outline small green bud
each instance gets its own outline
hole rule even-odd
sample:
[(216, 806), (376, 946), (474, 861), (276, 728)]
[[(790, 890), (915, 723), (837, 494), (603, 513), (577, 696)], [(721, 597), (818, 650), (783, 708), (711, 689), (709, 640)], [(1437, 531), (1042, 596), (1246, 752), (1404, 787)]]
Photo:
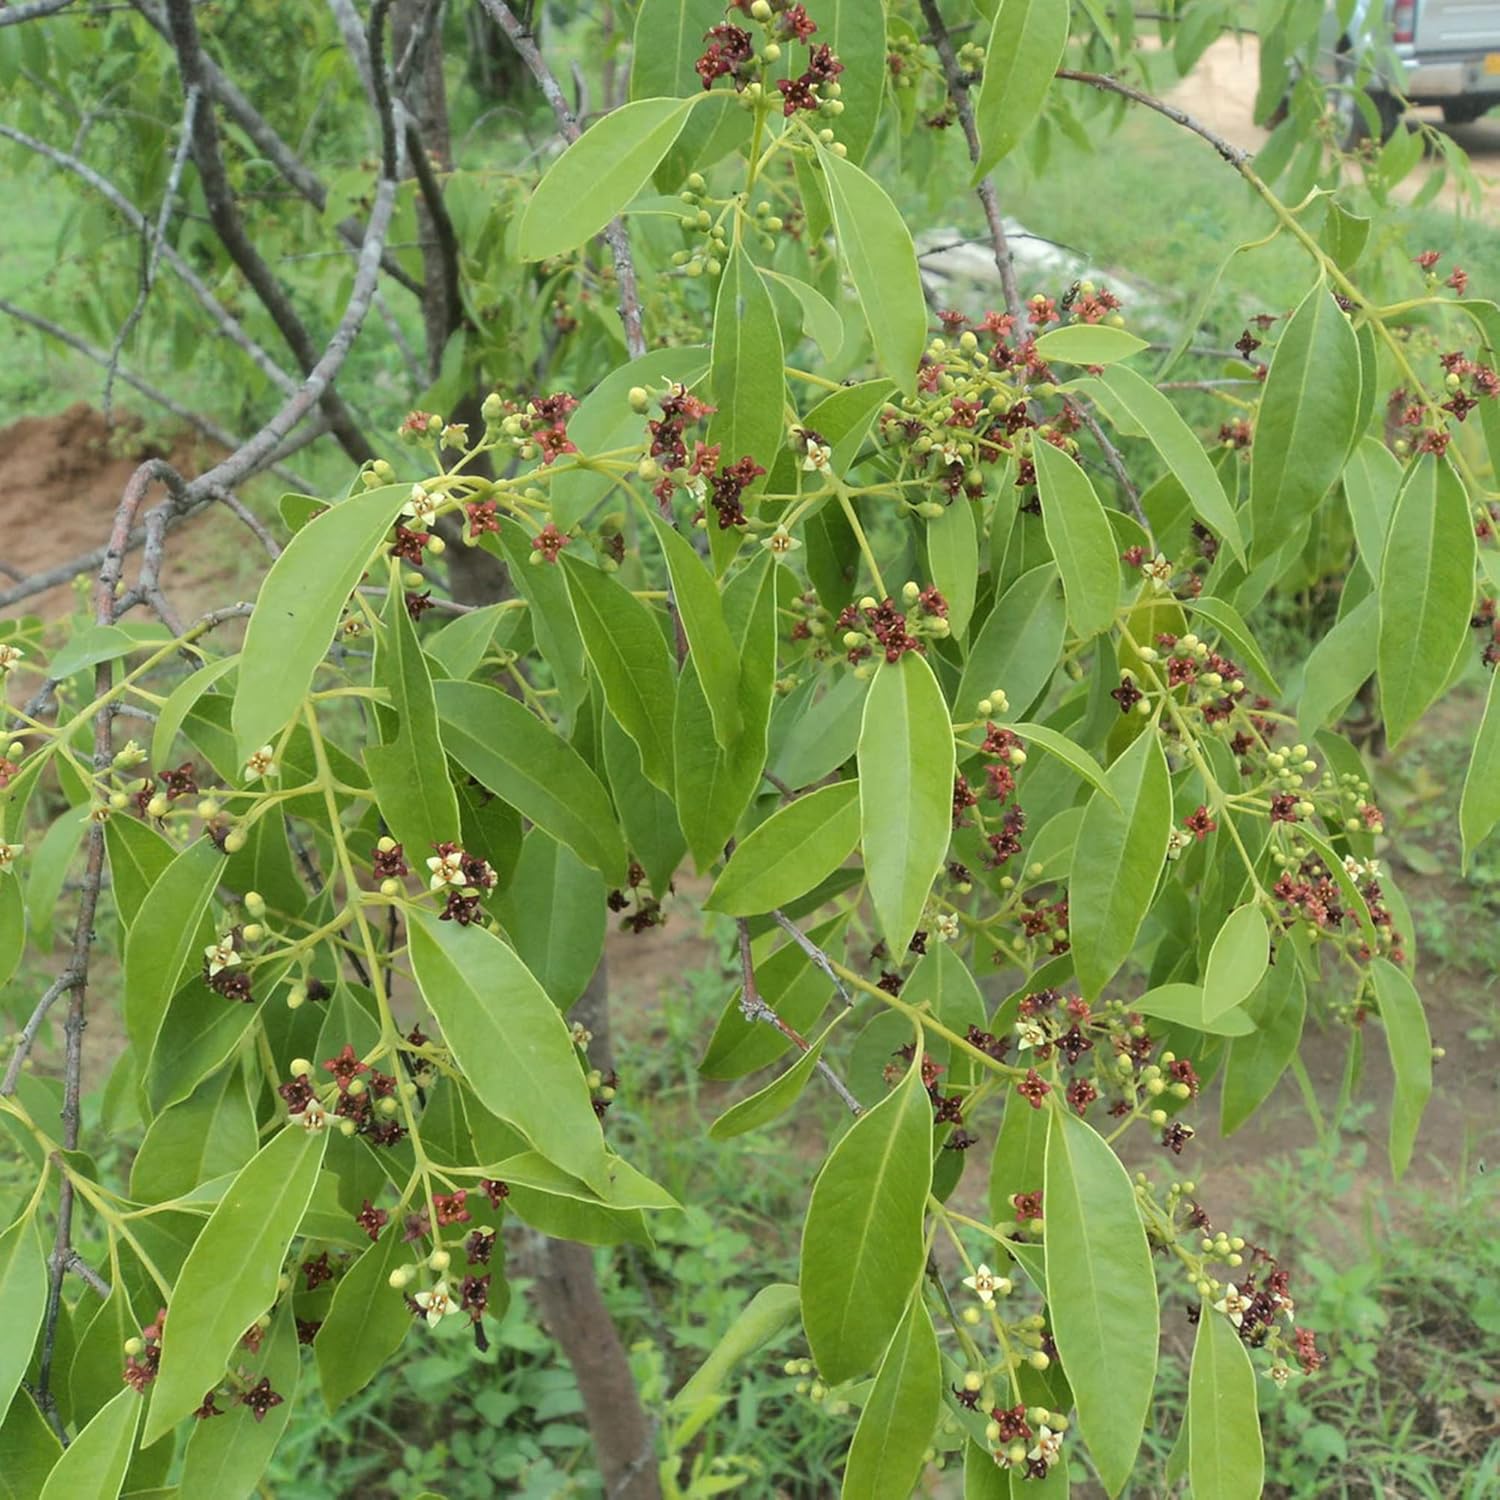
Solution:
[(628, 402), (634, 412), (643, 413), (649, 409), (650, 399), (649, 393), (643, 386), (633, 386), (628, 393)]
[(429, 1256), (427, 1262), (430, 1269), (437, 1272), (447, 1271), (451, 1263), (451, 1254), (446, 1250), (440, 1248), (434, 1250)]
[(311, 1075), (313, 1068), (313, 1064), (305, 1058), (297, 1058), (292, 1061), (289, 1071), (292, 1077), (303, 1077)]

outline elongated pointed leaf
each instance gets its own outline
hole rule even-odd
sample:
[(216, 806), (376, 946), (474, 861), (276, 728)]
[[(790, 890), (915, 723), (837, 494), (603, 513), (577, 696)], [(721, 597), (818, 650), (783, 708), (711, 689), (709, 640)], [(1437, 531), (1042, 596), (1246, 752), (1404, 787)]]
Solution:
[(583, 992), (602, 955), (607, 923), (606, 886), (603, 877), (540, 827), (527, 833), (511, 885), (499, 905), (506, 933), (518, 955), (560, 1009), (566, 1010)]
[(526, 203), (518, 229), (517, 252), (522, 260), (535, 261), (558, 255), (581, 245), (604, 228), (644, 186), (681, 131), (699, 95), (686, 98), (639, 99), (605, 115), (565, 150), (547, 171)]
[(314, 523), (299, 531), (272, 565), (261, 586), (244, 641), (231, 720), (238, 760), (241, 764), (262, 745), (272, 741), (297, 712), (335, 635), (344, 606), (410, 494), (409, 487), (392, 485), (365, 492), (329, 508)]
[(117, 1500), (125, 1478), (142, 1405), (140, 1396), (127, 1386), (93, 1417), (64, 1452), (49, 1475), (41, 1493), (41, 1500), (79, 1500), (86, 1495), (91, 1500)]
[(670, 795), (672, 790), (671, 728), (676, 682), (668, 645), (650, 610), (619, 583), (599, 570), (564, 554), (561, 564), (585, 649), (597, 675), (610, 710), (639, 748), (646, 778)]
[(1306, 1003), (1305, 983), (1295, 961), (1290, 956), (1270, 967), (1244, 1008), (1256, 1026), (1249, 1035), (1231, 1041), (1225, 1064), (1221, 1103), (1220, 1130), (1226, 1137), (1241, 1126), (1268, 1098), (1297, 1049), (1303, 1031)]
[(846, 860), (860, 838), (859, 783), (845, 782), (821, 788), (782, 807), (741, 842), (704, 903), (708, 908), (737, 916), (759, 915), (774, 910), (810, 890)]
[(974, 174), (976, 182), (1019, 143), (1039, 116), (1068, 39), (1069, 9), (1050, 0), (1003, 0), (996, 6), (985, 55), (984, 79), (974, 107), (981, 148)]
[(890, 954), (903, 954), (919, 924), (932, 884), (942, 867), (951, 834), (955, 750), (946, 700), (924, 657), (909, 652), (897, 663), (880, 666), (866, 701), (858, 749), (861, 832), (867, 887)]
[(164, 1331), (159, 1374), (154, 1384), (142, 1442), (149, 1446), (201, 1404), (204, 1393), (218, 1383), (246, 1329), (274, 1303), (286, 1253), (313, 1192), (327, 1139), (327, 1131), (309, 1132), (292, 1125), (277, 1132), (233, 1180), (190, 1250), (170, 1297), (170, 1314)]
[(1350, 457), (1343, 474), (1343, 489), (1354, 531), (1358, 555), (1371, 579), (1378, 580), (1381, 574), (1386, 536), (1397, 496), (1404, 477), (1403, 465), (1379, 439), (1367, 435), (1359, 441)]
[(458, 840), (460, 813), (449, 775), (439, 730), (432, 680), (399, 586), (390, 588), (384, 613), (385, 633), (376, 655), (374, 684), (387, 690), (396, 721), (390, 739), (365, 749), (365, 764), (390, 834), (408, 850), (425, 850), (440, 842)]
[(1430, 1035), (1421, 1000), (1406, 973), (1383, 958), (1372, 960), (1372, 975), (1395, 1080), (1389, 1127), (1389, 1153), (1393, 1173), (1399, 1178), (1409, 1165), (1418, 1128), (1432, 1089), (1432, 1051)]
[[(122, 922), (127, 929), (134, 920), (148, 893), (179, 853), (178, 848), (147, 822), (131, 817), (112, 817), (105, 823), (105, 837), (109, 863), (111, 891)], [(0, 964), (0, 983), (6, 977)], [(18, 881), (9, 884), (19, 890)]]
[(1251, 669), (1274, 694), (1280, 695), (1281, 689), (1249, 627), (1234, 607), (1225, 601), (1212, 597), (1203, 597), (1184, 601), (1187, 608), (1216, 631), (1231, 651), (1242, 658)]
[(824, 359), (830, 363), (837, 359), (843, 344), (844, 324), (838, 309), (818, 290), (800, 279), (763, 268), (760, 274), (772, 284), (784, 288), (800, 309), (803, 334), (817, 344)]
[(1132, 1474), (1150, 1404), (1157, 1360), (1159, 1321), (1156, 1281), (1130, 1178), (1111, 1148), (1087, 1124), (1061, 1109), (1053, 1111), (1046, 1152), (1046, 1283), (1053, 1335), (1076, 1401), (1082, 1435), (1109, 1495), (1119, 1495)]
[(714, 316), (710, 387), (716, 412), (711, 421), (709, 440), (721, 446), (725, 464), (749, 455), (768, 471), (781, 445), (785, 399), (784, 353), (775, 305), (757, 267), (741, 247), (734, 248), (721, 274)]
[(46, 1261), (38, 1227), (34, 1216), (25, 1215), (0, 1234), (0, 1324), (6, 1331), (0, 1342), (0, 1410), (9, 1405), (19, 1387), (30, 1360), (32, 1347), (44, 1315), (47, 1289)]
[(912, 1297), (907, 1312), (886, 1351), (859, 1420), (849, 1452), (841, 1492), (845, 1500), (909, 1500), (922, 1471), (924, 1455), (931, 1440), (941, 1407), (942, 1375), (939, 1348), (930, 1317), (919, 1292)]
[(1068, 618), (1056, 568), (1050, 563), (1043, 563), (1018, 577), (993, 606), (971, 647), (958, 692), (957, 705), (960, 713), (972, 712), (974, 704), (998, 690), (1005, 691), (1014, 712), (1024, 714), (1048, 686), (1061, 656)]
[(603, 1137), (566, 1023), (555, 1006), (512, 949), (481, 927), (445, 923), (424, 914), (411, 921), (409, 950), (417, 982), (474, 1092), (491, 1111), (523, 1134), (545, 1157), (591, 1186), (601, 1186), (605, 1173)]
[(331, 1305), (314, 1341), (322, 1396), (330, 1414), (374, 1377), (401, 1345), (413, 1322), (401, 1292), (388, 1284), (391, 1270), (410, 1261), (410, 1253), (395, 1225), (388, 1225), (374, 1244), (367, 1248), (336, 1284)]
[(1362, 381), (1358, 342), (1347, 318), (1321, 280), (1301, 303), (1282, 332), (1266, 377), (1250, 465), (1250, 505), (1255, 559), (1267, 559), (1303, 524), (1337, 479), (1356, 433)]
[(1241, 906), (1231, 913), (1215, 938), (1208, 958), (1203, 984), (1205, 998), (1204, 1017), (1210, 1021), (1241, 1005), (1259, 985), (1268, 965), (1269, 933), (1264, 915), (1257, 904), (1252, 902)]
[(1046, 537), (1061, 574), (1069, 624), (1078, 635), (1087, 638), (1108, 629), (1113, 622), (1120, 591), (1118, 549), (1110, 523), (1087, 476), (1075, 461), (1047, 442), (1037, 442), (1034, 455)]
[(157, 713), (158, 717), (152, 733), (151, 764), (161, 766), (169, 764), (175, 740), (188, 714), (196, 703), (213, 684), (238, 665), (239, 659), (238, 654), (209, 662), (195, 671), (175, 687)]
[(731, 1107), (710, 1126), (709, 1133), (712, 1139), (723, 1140), (757, 1129), (782, 1115), (795, 1104), (816, 1068), (826, 1041), (848, 1010), (838, 1012), (820, 1037), (811, 1043), (792, 1066), (765, 1087)]
[(976, 597), (978, 570), (978, 539), (974, 505), (963, 497), (952, 501), (938, 517), (928, 523), (926, 533), (927, 549), (933, 583), (947, 602), (950, 630), (955, 639), (962, 640), (967, 630)]
[(1218, 1500), (1258, 1500), (1264, 1483), (1264, 1455), (1258, 1415), (1255, 1371), (1242, 1340), (1228, 1318), (1205, 1305), (1199, 1319), (1190, 1371), (1187, 1416), (1189, 1452), (1188, 1466), (1193, 1495)]
[(880, 367), (905, 393), (914, 393), (917, 368), (926, 344), (927, 316), (913, 240), (901, 214), (881, 185), (852, 163), (820, 148), (819, 156), (841, 257), (860, 300)]
[(626, 853), (607, 792), (582, 757), (559, 735), (513, 697), (483, 684), (440, 681), (434, 685), (445, 750), (476, 780), (572, 850), (584, 862), (599, 870), (608, 880), (618, 883), (625, 873)]
[(1379, 628), (1377, 655), (1381, 708), (1390, 745), (1394, 748), (1445, 689), (1454, 660), (1466, 641), (1474, 596), (1475, 537), (1464, 485), (1447, 461), (1425, 456), (1413, 467), (1395, 502), (1382, 563), (1378, 596)]
[(686, 539), (671, 526), (652, 513), (650, 519), (665, 557), (681, 621), (689, 644), (696, 676), (708, 705), (713, 722), (714, 738), (722, 747), (731, 747), (743, 728), (739, 699), (740, 663), (726, 622), (721, 597), (713, 574)]
[(1465, 776), (1460, 805), (1460, 827), (1463, 845), (1463, 866), (1466, 873), (1475, 850), (1500, 820), (1500, 687), (1500, 674), (1491, 673), (1484, 713)]
[(0, 1486), (4, 1486), (5, 1500), (38, 1500), (49, 1474), (63, 1453), (59, 1441), (29, 1395), (22, 1391), (11, 1402), (0, 1423)]
[(1066, 736), (1042, 724), (1019, 721), (1009, 726), (1028, 743), (1045, 751), (1066, 765), (1093, 788), (1112, 801), (1117, 801), (1116, 794), (1104, 771), (1087, 751), (1076, 745)]
[(785, 1283), (774, 1283), (760, 1289), (737, 1317), (715, 1347), (672, 1399), (673, 1409), (690, 1412), (698, 1402), (718, 1392), (736, 1365), (776, 1338), (796, 1321), (800, 1301), (797, 1286)]
[(1310, 738), (1325, 725), (1336, 721), (1350, 700), (1375, 670), (1378, 617), (1378, 600), (1373, 593), (1362, 600), (1315, 645), (1304, 667), (1303, 690), (1297, 709), (1299, 731)]
[(1069, 883), (1070, 935), (1077, 976), (1087, 999), (1094, 999), (1128, 956), (1154, 895), (1172, 825), (1172, 788), (1157, 734), (1149, 730), (1138, 737), (1106, 773), (1115, 793), (1114, 801), (1095, 791), (1087, 804), (1077, 847), (1089, 851), (1087, 859), (1075, 860)]
[(1130, 1002), (1132, 1009), (1144, 1015), (1215, 1035), (1228, 1036), (1244, 1036), (1252, 1033), (1255, 1025), (1241, 1008), (1232, 1008), (1208, 1015), (1204, 986), (1172, 981), (1155, 987)]
[(203, 947), (214, 940), (213, 927), (206, 915), (224, 859), (212, 842), (205, 836), (180, 853), (147, 894), (130, 928), (125, 947), (123, 1017), (132, 1042), (142, 1060), (148, 1056), (171, 998), (184, 976), (202, 966)]
[(832, 1384), (851, 1379), (871, 1370), (899, 1327), (923, 1269), (923, 1210), (931, 1182), (931, 1109), (915, 1061), (895, 1089), (851, 1126), (835, 1147), (814, 1184), (803, 1233), (799, 1280), (804, 1328), (821, 1375)]
[(837, 139), (847, 148), (848, 160), (862, 163), (872, 143), (883, 102), (887, 65), (886, 17), (884, 0), (821, 0), (816, 18), (819, 29), (812, 42), (827, 42), (845, 66), (840, 78), (846, 108), (835, 123)]
[(687, 94), (701, 85), (693, 64), (703, 52), (705, 36), (709, 28), (723, 19), (723, 8), (718, 0), (643, 0), (638, 9), (631, 53), (630, 96), (632, 100), (654, 99)]

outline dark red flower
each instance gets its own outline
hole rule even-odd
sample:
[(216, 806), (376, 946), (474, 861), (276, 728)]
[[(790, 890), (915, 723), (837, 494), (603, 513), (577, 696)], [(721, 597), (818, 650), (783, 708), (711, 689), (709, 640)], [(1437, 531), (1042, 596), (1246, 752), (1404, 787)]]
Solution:
[(284, 1397), (273, 1390), (268, 1377), (262, 1377), (258, 1384), (241, 1394), (238, 1398), (239, 1402), (250, 1408), (257, 1422), (261, 1422), (270, 1410), (283, 1403)]

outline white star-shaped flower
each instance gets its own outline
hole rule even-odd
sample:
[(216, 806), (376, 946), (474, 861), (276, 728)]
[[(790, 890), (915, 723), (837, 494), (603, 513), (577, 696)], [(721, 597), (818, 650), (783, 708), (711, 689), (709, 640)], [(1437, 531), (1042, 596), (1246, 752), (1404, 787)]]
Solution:
[(265, 745), (253, 753), (246, 762), (244, 775), (246, 782), (274, 775), (276, 770), (273, 748), (269, 745)]
[(16, 664), (24, 659), (24, 652), (17, 647), (8, 643), (0, 643), (0, 675), (6, 673)]
[(440, 1281), (429, 1291), (416, 1292), (412, 1299), (421, 1310), (429, 1326), (435, 1327), (447, 1316), (458, 1313), (460, 1309), (449, 1292), (445, 1282)]
[(437, 503), (421, 484), (414, 484), (407, 502), (402, 508), (402, 514), (410, 518), (418, 529), (428, 529), (435, 520), (437, 513)]
[(429, 857), (426, 863), (431, 874), (430, 889), (436, 891), (450, 886), (461, 887), (467, 883), (463, 870), (463, 850), (452, 850), (445, 853)]
[(1015, 1028), (1018, 1038), (1018, 1050), (1044, 1046), (1048, 1040), (1046, 1031), (1034, 1021), (1022, 1020), (1016, 1023)]
[(963, 1279), (962, 1284), (974, 1292), (985, 1306), (992, 1305), (997, 1294), (1006, 1295), (1012, 1290), (1012, 1283), (1008, 1278), (996, 1275), (986, 1264), (981, 1263), (972, 1275)]
[(1231, 1284), (1226, 1286), (1224, 1296), (1213, 1305), (1216, 1310), (1224, 1314), (1236, 1328), (1241, 1328), (1248, 1303), (1236, 1287)]
[(831, 448), (815, 440), (808, 439), (802, 465), (803, 471), (829, 473), (831, 470)]
[(209, 975), (215, 975), (224, 969), (238, 964), (240, 960), (235, 948), (232, 935), (226, 935), (204, 949)]
[(1034, 1461), (1039, 1460), (1045, 1463), (1049, 1468), (1058, 1461), (1061, 1455), (1063, 1438), (1061, 1433), (1053, 1432), (1046, 1424), (1040, 1424), (1035, 1445), (1028, 1453), (1028, 1457)]
[(9, 870), (14, 863), (24, 853), (24, 846), (20, 844), (11, 844), (0, 842), (0, 873)]
[(311, 1134), (322, 1131), (328, 1123), (328, 1112), (317, 1099), (313, 1097), (301, 1111), (289, 1115), (289, 1122), (302, 1128)]

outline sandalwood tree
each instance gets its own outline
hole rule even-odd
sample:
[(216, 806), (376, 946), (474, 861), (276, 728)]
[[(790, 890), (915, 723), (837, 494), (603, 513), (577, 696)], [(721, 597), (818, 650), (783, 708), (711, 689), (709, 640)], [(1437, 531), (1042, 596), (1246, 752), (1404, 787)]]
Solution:
[[(587, 1247), (639, 1241), (675, 1200), (612, 1143), (599, 964), (609, 924), (648, 934), (686, 885), (733, 931), (739, 981), (701, 1050), (706, 1078), (747, 1082), (710, 1133), (773, 1132), (806, 1090), (831, 1090), (847, 1119), (808, 1174), (798, 1282), (765, 1284), (665, 1410), (685, 1445), (765, 1347), (851, 1409), (845, 1496), (904, 1498), (933, 1462), (962, 1468), (966, 1497), (1063, 1495), (1071, 1468), (1127, 1491), (1147, 1423), (1180, 1434), (1172, 1468), (1201, 1500), (1261, 1493), (1259, 1405), (1321, 1364), (1288, 1267), (1198, 1206), (1195, 1123), (1242, 1126), (1298, 1057), (1308, 1016), (1390, 1048), (1390, 1168), (1407, 1168), (1433, 1076), (1406, 904), (1375, 853), (1385, 822), (1341, 717), (1362, 695), (1394, 747), (1494, 642), (1497, 305), (1469, 297), (1461, 269), (1391, 250), (1392, 188), (1415, 164), (1406, 133), (1351, 157), (1311, 68), (1320, 4), (1262, 3), (1266, 110), (1286, 117), (1256, 158), (1151, 94), (1133, 17), (1090, 1), (658, 0), (602, 9), (634, 33), (627, 97), (587, 126), (523, 16), (483, 0), (557, 116), (558, 150), (488, 194), (423, 143), (439, 120), (441, 6), (371, 7), (335, 6), (350, 99), (380, 132), (362, 189), (333, 198), (214, 59), (188, 0), (108, 22), (173, 88), (172, 118), (153, 140), (159, 219), (42, 130), (50, 103), (0, 133), (98, 192), (145, 246), (140, 309), (159, 274), (260, 372), (254, 434), (192, 478), (153, 460), (131, 480), (93, 573), (89, 614), (62, 633), (13, 607), (59, 574), (17, 583), (0, 633), (9, 729), (0, 751), (0, 974), (45, 951), (65, 880), (64, 953), (45, 992), (22, 996), (0, 1086), (0, 1119), (30, 1185), (0, 1218), (0, 1464), (18, 1496), (250, 1495), (299, 1400), (337, 1408), (415, 1340), (473, 1333), (505, 1305), (514, 1224)], [(1235, 172), (1303, 260), (1301, 300), (1249, 316), (1228, 367), (1245, 394), (1221, 427), (1205, 379), (1180, 379), (1195, 323), (1165, 348), (1137, 336), (1129, 303), (1105, 284), (1021, 285), (990, 172), (1004, 156), (1107, 131), (1123, 109), (1154, 110), (1202, 138), (1202, 172)], [(899, 196), (966, 149), (997, 273), (992, 304), (932, 305)], [(212, 503), (247, 518), (272, 554), (255, 602), (184, 620), (161, 584), (173, 524)], [(344, 361), (382, 291), (422, 294), (433, 396), (394, 430), (369, 436)], [(244, 140), (322, 211), (318, 227), (350, 248), (326, 338), (262, 253), (268, 235), (303, 232), (244, 198)], [(1343, 579), (1338, 616), (1285, 694), (1256, 638), (1267, 600), (1327, 574)], [(304, 433), (331, 434), (347, 456), (346, 483), (285, 496), (268, 530), (233, 495)], [(679, 1460), (641, 1420), (621, 1452), (618, 1409), (590, 1411), (611, 1496), (678, 1493)], [(1493, 692), (1463, 797), (1467, 850), (1500, 818)], [(1186, 1410), (1152, 1402), (1162, 1319), (1196, 1325)], [(113, 1007), (126, 1040), (93, 1107), (81, 1097), (86, 1022)], [(1233, 7), (1169, 5), (1160, 36), (1189, 65)], [(166, 226), (188, 184), (214, 232), (186, 252)], [(0, 11), (4, 43), (68, 18), (47, 1)], [(418, 260), (391, 250), (401, 215), (423, 236)], [(254, 325), (219, 300), (231, 266)], [(530, 310), (564, 307), (542, 340)]]

